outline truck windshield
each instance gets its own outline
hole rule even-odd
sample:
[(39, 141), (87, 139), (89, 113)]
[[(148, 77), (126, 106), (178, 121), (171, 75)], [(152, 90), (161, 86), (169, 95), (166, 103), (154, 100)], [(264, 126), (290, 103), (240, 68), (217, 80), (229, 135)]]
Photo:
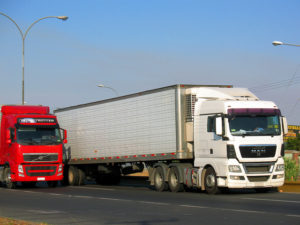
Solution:
[(240, 116), (235, 116), (229, 117), (229, 123), (230, 131), (233, 136), (259, 136), (280, 135), (280, 127), (279, 116), (275, 115), (271, 116), (271, 115), (238, 115)]
[(17, 141), (19, 144), (26, 145), (56, 145), (62, 143), (60, 132), (58, 128), (44, 127), (43, 127), (22, 126), (17, 128)]

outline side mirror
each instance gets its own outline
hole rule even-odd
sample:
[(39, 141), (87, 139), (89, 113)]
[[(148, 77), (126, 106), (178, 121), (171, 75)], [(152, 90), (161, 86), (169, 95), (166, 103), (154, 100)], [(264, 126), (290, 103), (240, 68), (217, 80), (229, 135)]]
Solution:
[(12, 142), (11, 136), (11, 132), (8, 128), (6, 131), (6, 142), (7, 144), (11, 144)]
[(215, 122), (215, 129), (216, 135), (222, 136), (223, 132), (223, 128), (222, 117), (216, 117)]
[(288, 126), (286, 117), (282, 117), (282, 121), (283, 133), (284, 135), (288, 133)]
[(67, 132), (64, 128), (63, 132), (64, 136), (63, 138), (63, 142), (64, 144), (68, 143), (67, 138)]

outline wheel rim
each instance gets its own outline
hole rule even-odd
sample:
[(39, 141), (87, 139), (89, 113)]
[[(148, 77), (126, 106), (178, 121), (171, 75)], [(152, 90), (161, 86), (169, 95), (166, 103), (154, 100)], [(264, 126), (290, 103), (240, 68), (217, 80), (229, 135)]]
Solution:
[(178, 179), (175, 173), (173, 172), (170, 176), (171, 179), (170, 180), (172, 186), (175, 187), (178, 183)]
[(206, 183), (207, 187), (211, 188), (215, 186), (216, 182), (215, 177), (213, 174), (209, 174), (206, 178)]
[(156, 186), (161, 187), (163, 182), (162, 175), (159, 173), (157, 173), (155, 177), (155, 182)]
[(74, 175), (72, 171), (70, 169), (68, 174), (69, 182), (72, 183), (74, 179)]
[(8, 170), (7, 175), (5, 180), (7, 184), (11, 183), (11, 175), (10, 170)]

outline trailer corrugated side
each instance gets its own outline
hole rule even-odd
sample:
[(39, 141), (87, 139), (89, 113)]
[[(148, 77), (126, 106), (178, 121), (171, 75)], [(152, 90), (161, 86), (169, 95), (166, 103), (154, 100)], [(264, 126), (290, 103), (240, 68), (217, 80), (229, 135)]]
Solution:
[(203, 87), (200, 85), (175, 85), (171, 86), (116, 98), (75, 106), (54, 110), (62, 127), (68, 131), (68, 144), (66, 148), (69, 164), (75, 164), (143, 161), (173, 159), (189, 159), (193, 158), (193, 152), (192, 147), (188, 148), (187, 132), (189, 119), (193, 109), (191, 95), (187, 94), (187, 89), (194, 87)]

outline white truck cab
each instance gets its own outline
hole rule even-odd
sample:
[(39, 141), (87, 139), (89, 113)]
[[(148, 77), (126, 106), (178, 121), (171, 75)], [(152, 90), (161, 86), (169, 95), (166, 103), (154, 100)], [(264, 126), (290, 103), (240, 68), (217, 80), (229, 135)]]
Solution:
[(196, 95), (194, 119), (194, 152), (195, 156), (194, 167), (199, 169), (199, 185), (207, 191), (213, 193), (217, 191), (219, 187), (236, 188), (262, 188), (257, 190), (265, 191), (272, 187), (277, 187), (283, 185), (284, 181), (284, 163), (283, 134), (287, 131), (285, 118), (281, 116), (281, 112), (273, 102), (267, 101), (261, 101), (252, 93), (246, 89), (240, 88), (201, 88), (192, 90), (192, 94)]

